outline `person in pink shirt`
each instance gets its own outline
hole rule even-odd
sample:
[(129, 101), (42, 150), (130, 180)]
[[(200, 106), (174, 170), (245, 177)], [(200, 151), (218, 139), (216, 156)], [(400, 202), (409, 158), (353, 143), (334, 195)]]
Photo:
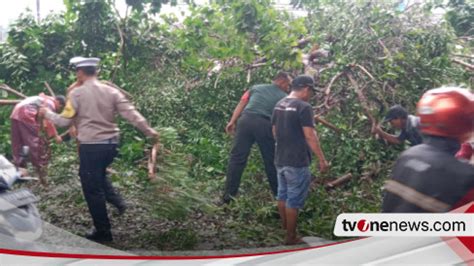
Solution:
[(23, 146), (28, 146), (30, 150), (30, 161), (35, 167), (42, 184), (47, 185), (46, 178), (47, 170), (47, 166), (50, 158), (47, 147), (48, 143), (48, 139), (54, 137), (58, 144), (62, 141), (53, 123), (47, 120), (38, 117), (38, 112), (39, 108), (44, 107), (54, 111), (58, 111), (62, 109), (65, 103), (65, 97), (59, 95), (53, 98), (42, 93), (37, 96), (28, 97), (16, 105), (10, 117), (11, 121), (11, 140), (13, 160), (14, 164), (18, 167), (25, 167), (25, 162), (20, 162), (20, 152)]

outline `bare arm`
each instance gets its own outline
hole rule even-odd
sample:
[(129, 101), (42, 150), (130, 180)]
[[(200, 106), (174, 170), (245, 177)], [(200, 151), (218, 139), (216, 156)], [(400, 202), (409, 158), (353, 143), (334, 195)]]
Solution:
[(323, 172), (327, 170), (328, 166), (328, 164), (326, 160), (323, 152), (320, 146), (320, 144), (319, 139), (315, 130), (311, 127), (303, 127), (303, 131), (305, 136), (306, 141), (308, 145), (314, 154), (318, 157), (319, 161), (320, 171)]
[(226, 127), (226, 132), (229, 134), (233, 134), (235, 130), (235, 127), (237, 120), (240, 116), (242, 112), (246, 106), (248, 102), (248, 100), (242, 98), (236, 107), (231, 118)]
[(401, 144), (402, 142), (403, 141), (399, 140), (397, 136), (390, 134), (381, 129), (380, 126), (376, 126), (374, 130), (376, 134), (377, 134), (385, 140), (392, 144)]

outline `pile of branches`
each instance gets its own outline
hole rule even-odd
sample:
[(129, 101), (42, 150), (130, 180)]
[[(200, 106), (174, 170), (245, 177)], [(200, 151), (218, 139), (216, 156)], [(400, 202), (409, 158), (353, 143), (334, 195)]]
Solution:
[(318, 42), (308, 53), (305, 62), (305, 72), (313, 75), (319, 84), (321, 95), (316, 99), (315, 112), (319, 117), (337, 110), (356, 99), (362, 111), (369, 120), (371, 126), (377, 123), (376, 118), (394, 103), (401, 103), (409, 108), (413, 106), (424, 91), (449, 83), (466, 83), (465, 74), (474, 70), (468, 60), (460, 61), (459, 56), (472, 60), (472, 56), (456, 54), (451, 45), (455, 43), (456, 39), (451, 28), (442, 23), (442, 18), (437, 18), (430, 13), (420, 4), (416, 4), (402, 11), (397, 11), (390, 4), (370, 2), (365, 4), (349, 3), (319, 6), (312, 10), (308, 18), (311, 30)]

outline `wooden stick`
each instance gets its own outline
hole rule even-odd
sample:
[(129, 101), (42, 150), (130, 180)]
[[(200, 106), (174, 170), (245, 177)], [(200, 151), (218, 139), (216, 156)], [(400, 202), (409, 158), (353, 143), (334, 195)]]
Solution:
[(466, 58), (473, 59), (474, 59), (474, 56), (470, 55), (456, 54), (452, 54), (453, 56)]
[(371, 73), (365, 68), (362, 66), (358, 64), (355, 64), (355, 66), (359, 68), (368, 76), (373, 80), (375, 80), (375, 79)]
[(69, 131), (68, 130), (59, 135), (61, 138), (65, 137), (68, 133), (69, 135)]
[(456, 59), (452, 59), (452, 62), (459, 64), (467, 68), (471, 71), (474, 71), (474, 65), (472, 65), (463, 61)]
[(16, 100), (4, 99), (0, 99), (0, 105), (15, 105), (20, 102), (22, 101), (20, 100)]
[(159, 150), (159, 144), (157, 143), (158, 144), (154, 144), (152, 149), (150, 153), (150, 156), (148, 162), (148, 176), (151, 181), (153, 181), (157, 179), (156, 172), (155, 173), (157, 155)]
[(329, 108), (329, 103), (331, 88), (334, 82), (342, 76), (345, 72), (343, 71), (341, 72), (340, 72), (333, 77), (329, 83), (325, 91), (325, 96), (324, 103), (321, 105), (329, 109), (330, 107)]
[(332, 78), (325, 91), (325, 94), (326, 96), (330, 94), (330, 91), (332, 86), (335, 81), (341, 77), (344, 73), (344, 71), (343, 71), (341, 72), (340, 72)]
[(51, 96), (55, 97), (56, 96), (52, 88), (49, 84), (49, 83), (45, 81), (44, 84), (46, 88), (47, 88)]
[(2, 89), (13, 94), (22, 98), (27, 98), (27, 96), (21, 93), (16, 90), (12, 89), (12, 88), (5, 84), (1, 84), (0, 87), (0, 89)]
[(347, 182), (353, 178), (351, 177), (353, 177), (351, 173), (348, 173), (344, 175), (335, 179), (335, 180), (329, 182), (325, 184), (325, 187), (328, 189), (332, 189), (341, 185)]
[(129, 100), (134, 98), (133, 97), (133, 96), (125, 90), (121, 88), (117, 85), (110, 81), (102, 80), (100, 81), (104, 83), (105, 83), (105, 84), (113, 87), (121, 91)]
[(341, 133), (341, 129), (340, 129), (331, 123), (324, 119), (316, 115), (315, 117), (314, 115), (314, 119), (319, 122), (323, 125), (327, 127), (328, 128), (332, 129), (334, 131), (339, 134)]
[(265, 66), (269, 63), (266, 62), (262, 62), (264, 63), (257, 63), (250, 65), (249, 64), (246, 68), (247, 70), (255, 68), (259, 68), (260, 67)]

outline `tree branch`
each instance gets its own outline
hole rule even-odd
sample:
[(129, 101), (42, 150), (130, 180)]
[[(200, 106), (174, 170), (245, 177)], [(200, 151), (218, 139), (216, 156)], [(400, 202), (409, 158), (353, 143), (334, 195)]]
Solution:
[(324, 106), (327, 108), (329, 108), (329, 104), (328, 106), (330, 96), (331, 88), (334, 82), (342, 76), (345, 72), (343, 71), (341, 72), (340, 72), (333, 77), (329, 83), (325, 91), (325, 99), (323, 105)]
[(373, 80), (375, 80), (375, 79), (372, 74), (368, 71), (367, 70), (367, 69), (362, 66), (358, 64), (355, 64), (354, 66), (359, 68), (360, 69), (368, 76)]
[(5, 84), (1, 84), (0, 87), (0, 89), (2, 89), (13, 94), (22, 98), (27, 98), (27, 96), (21, 93), (16, 90), (12, 89), (12, 88)]
[(351, 173), (348, 173), (344, 175), (335, 179), (335, 180), (329, 182), (325, 184), (326, 189), (332, 189), (341, 185), (347, 182), (353, 178), (351, 177), (353, 177)]
[(361, 106), (364, 111), (364, 112), (369, 119), (371, 121), (372, 125), (376, 125), (376, 121), (374, 117), (372, 115), (368, 106), (368, 101), (367, 99), (360, 88), (358, 84), (355, 80), (352, 74), (353, 73), (346, 73), (347, 78), (348, 78), (352, 85), (361, 104)]
[(340, 129), (333, 124), (324, 119), (317, 115), (315, 115), (314, 118), (315, 120), (323, 125), (328, 128), (333, 130), (334, 131), (339, 134), (341, 133), (341, 129)]
[(452, 54), (453, 56), (466, 58), (473, 59), (474, 59), (474, 56), (470, 55), (456, 54)]
[(130, 100), (134, 98), (133, 97), (130, 93), (125, 90), (121, 88), (117, 85), (110, 81), (104, 80), (99, 81), (107, 85), (108, 85), (117, 89), (127, 97), (129, 101)]
[(453, 62), (463, 66), (467, 68), (471, 71), (474, 71), (474, 65), (472, 65), (463, 61), (456, 59), (451, 59), (452, 61)]
[(156, 170), (156, 165), (157, 157), (159, 150), (159, 144), (157, 143), (158, 144), (154, 144), (151, 151), (150, 150), (150, 154), (148, 162), (148, 176), (150, 180), (151, 181), (155, 181), (157, 178), (155, 168)]
[(21, 100), (17, 100), (5, 99), (0, 99), (0, 105), (15, 105), (20, 102), (21, 102)]
[(49, 84), (49, 83), (45, 81), (44, 84), (46, 88), (47, 88), (51, 96), (55, 97), (56, 96), (52, 88)]

